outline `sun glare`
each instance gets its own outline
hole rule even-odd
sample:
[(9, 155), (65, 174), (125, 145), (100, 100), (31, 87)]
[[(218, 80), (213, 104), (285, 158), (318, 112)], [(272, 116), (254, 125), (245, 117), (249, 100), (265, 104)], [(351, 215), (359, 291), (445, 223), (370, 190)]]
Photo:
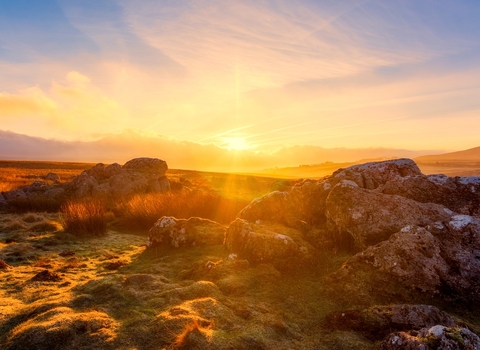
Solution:
[(228, 148), (230, 150), (244, 150), (249, 148), (249, 147), (244, 138), (238, 137), (232, 137), (226, 139), (226, 148)]

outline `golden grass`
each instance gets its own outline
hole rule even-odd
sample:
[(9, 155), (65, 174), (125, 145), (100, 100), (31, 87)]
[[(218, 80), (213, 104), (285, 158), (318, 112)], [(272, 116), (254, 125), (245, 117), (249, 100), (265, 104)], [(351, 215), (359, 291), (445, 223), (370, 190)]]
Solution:
[[(4, 192), (20, 188), (21, 187), (30, 185), (34, 180), (41, 180), (51, 183), (51, 181), (47, 181), (41, 178), (51, 172), (56, 173), (60, 178), (60, 182), (70, 181), (72, 177), (79, 174), (84, 170), (91, 168), (95, 164), (83, 163), (57, 162), (31, 161), (0, 161), (0, 192)], [(34, 178), (33, 176), (37, 176), (39, 178)]]
[(193, 322), (187, 324), (184, 329), (183, 332), (176, 337), (174, 342), (167, 349), (194, 349), (192, 348), (201, 349), (206, 349), (210, 348), (211, 334), (210, 327), (204, 327), (200, 325), (197, 319), (194, 319)]
[(239, 211), (247, 205), (250, 201), (229, 199), (218, 195), (201, 191), (179, 192), (140, 194), (118, 204), (114, 209), (115, 215), (120, 218), (123, 225), (130, 228), (149, 229), (161, 216), (172, 216), (179, 218), (202, 217), (226, 224), (234, 220)]
[(65, 231), (75, 235), (95, 235), (104, 234), (107, 230), (107, 214), (104, 203), (95, 199), (89, 199), (82, 201), (70, 201), (61, 206), (61, 213), (60, 220)]

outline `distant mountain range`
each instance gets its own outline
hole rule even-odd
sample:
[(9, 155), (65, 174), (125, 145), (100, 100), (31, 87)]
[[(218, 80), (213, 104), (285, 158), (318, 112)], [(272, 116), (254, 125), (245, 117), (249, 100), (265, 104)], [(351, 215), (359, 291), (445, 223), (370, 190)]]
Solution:
[(84, 162), (123, 163), (130, 159), (143, 156), (160, 158), (166, 161), (170, 168), (212, 171), (237, 172), (256, 172), (269, 168), (296, 167), (300, 165), (319, 164), (327, 162), (340, 163), (354, 162), (363, 159), (406, 157), (411, 158), (439, 152), (429, 151), (413, 151), (400, 149), (374, 148), (351, 149), (345, 148), (323, 148), (318, 146), (300, 145), (282, 147), (272, 152), (263, 152), (255, 149), (239, 151), (228, 150), (217, 145), (175, 140), (161, 135), (134, 130), (126, 130), (118, 134), (108, 134), (94, 141), (65, 141), (36, 137), (0, 130), (0, 159), (17, 160), (39, 160)]

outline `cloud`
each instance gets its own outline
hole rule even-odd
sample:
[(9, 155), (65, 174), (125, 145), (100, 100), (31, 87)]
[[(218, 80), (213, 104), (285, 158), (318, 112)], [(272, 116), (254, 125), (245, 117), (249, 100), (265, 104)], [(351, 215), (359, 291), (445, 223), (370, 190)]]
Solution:
[(83, 137), (87, 134), (117, 130), (123, 128), (123, 123), (127, 112), (114, 100), (105, 95), (100, 89), (93, 85), (88, 77), (76, 71), (71, 71), (66, 76), (66, 85), (53, 82), (48, 90), (44, 90), (38, 87), (33, 87), (22, 90), (16, 94), (0, 93), (0, 119), (5, 127), (16, 126), (20, 121), (24, 132), (35, 135), (37, 127), (52, 129), (69, 138)]

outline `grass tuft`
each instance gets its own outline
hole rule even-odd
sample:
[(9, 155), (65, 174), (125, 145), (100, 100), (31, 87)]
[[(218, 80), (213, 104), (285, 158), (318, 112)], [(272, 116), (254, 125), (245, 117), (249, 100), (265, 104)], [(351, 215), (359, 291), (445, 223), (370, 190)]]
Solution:
[(107, 218), (105, 206), (101, 201), (93, 199), (78, 202), (71, 201), (62, 205), (60, 219), (65, 231), (75, 235), (98, 235), (106, 233), (107, 229)]
[(209, 327), (204, 327), (200, 325), (197, 319), (194, 319), (194, 321), (186, 325), (186, 326), (182, 333), (177, 336), (173, 344), (170, 345), (169, 349), (194, 349), (192, 348), (201, 349), (208, 349), (210, 344), (211, 338), (210, 331)]

